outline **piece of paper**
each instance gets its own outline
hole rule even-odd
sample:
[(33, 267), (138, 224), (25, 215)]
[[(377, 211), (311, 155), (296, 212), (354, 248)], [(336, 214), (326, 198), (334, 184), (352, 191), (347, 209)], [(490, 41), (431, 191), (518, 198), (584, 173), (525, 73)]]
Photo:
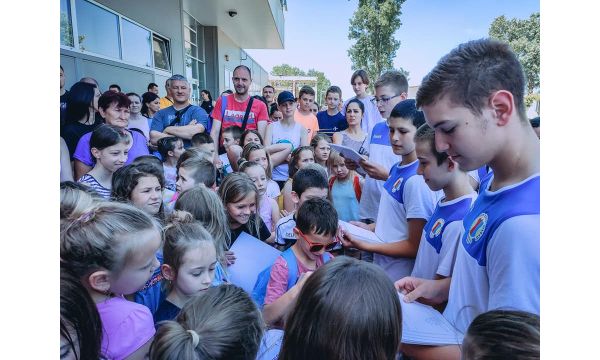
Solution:
[(352, 235), (358, 239), (364, 241), (372, 243), (383, 243), (385, 242), (381, 239), (373, 232), (362, 228), (345, 221), (339, 220), (339, 226), (342, 227), (343, 231)]
[(331, 143), (333, 144), (329, 144), (331, 148), (331, 149), (335, 150), (341, 154), (344, 158), (353, 160), (354, 161), (358, 163), (359, 163), (360, 160), (364, 160), (364, 157), (358, 153), (358, 152), (351, 148), (341, 145)]
[(404, 295), (398, 292), (402, 310), (402, 343), (424, 345), (458, 345), (462, 344), (464, 335), (454, 328), (446, 319), (442, 314), (430, 306), (417, 302), (408, 303), (404, 301)]
[(268, 329), (265, 333), (261, 341), (256, 359), (257, 360), (276, 360), (280, 351), (284, 334), (283, 330), (275, 329)]
[(258, 239), (242, 231), (229, 250), (235, 252), (236, 260), (233, 265), (228, 266), (228, 270), (229, 278), (232, 283), (241, 287), (247, 292), (251, 294), (259, 273), (269, 266), (272, 265), (281, 252)]

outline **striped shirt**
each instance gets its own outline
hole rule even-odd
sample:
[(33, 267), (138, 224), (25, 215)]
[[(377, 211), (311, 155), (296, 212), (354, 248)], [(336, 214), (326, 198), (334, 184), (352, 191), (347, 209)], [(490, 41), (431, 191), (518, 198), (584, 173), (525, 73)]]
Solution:
[(88, 173), (84, 175), (77, 181), (86, 185), (98, 193), (101, 197), (106, 199), (110, 199), (111, 195), (111, 189), (108, 189), (101, 185), (93, 176)]

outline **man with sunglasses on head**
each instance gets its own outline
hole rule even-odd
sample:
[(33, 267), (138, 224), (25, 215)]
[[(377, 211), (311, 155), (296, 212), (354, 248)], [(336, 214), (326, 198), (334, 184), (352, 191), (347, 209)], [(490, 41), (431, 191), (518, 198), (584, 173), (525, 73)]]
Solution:
[[(337, 245), (338, 217), (335, 209), (329, 201), (321, 198), (312, 198), (305, 201), (298, 210), (296, 216), (296, 225), (293, 231), (298, 239), (293, 246), (284, 252), (275, 262), (271, 269), (269, 281), (267, 287), (263, 313), (265, 322), (269, 325), (275, 327), (283, 327), (283, 322), (292, 306), (295, 302), (302, 287), (308, 278), (317, 269), (333, 258), (329, 252)], [(297, 280), (292, 279), (290, 288), (289, 271), (293, 271)]]
[(181, 75), (173, 75), (169, 80), (171, 94), (173, 97), (173, 105), (159, 111), (155, 114), (151, 124), (150, 141), (153, 145), (157, 145), (158, 140), (165, 137), (175, 136), (183, 139), (184, 147), (187, 148), (191, 146), (191, 139), (195, 134), (207, 131), (208, 123), (208, 115), (205, 110), (198, 106), (189, 103), (191, 88), (187, 79)]

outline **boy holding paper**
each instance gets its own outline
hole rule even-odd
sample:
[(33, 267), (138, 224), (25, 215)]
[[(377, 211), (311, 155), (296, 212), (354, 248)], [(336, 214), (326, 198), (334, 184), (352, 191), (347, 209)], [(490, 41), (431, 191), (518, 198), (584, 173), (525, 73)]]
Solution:
[[(443, 57), (432, 71), (425, 77), (417, 94), (418, 104), (424, 111), (428, 124), (435, 129), (436, 149), (447, 153), (465, 171), (474, 170), (488, 163), (493, 172), (492, 179), (480, 190), (480, 194), (463, 222), (465, 232), (458, 247), (452, 280), (430, 280), (407, 278), (396, 284), (397, 288), (407, 293), (405, 299), (410, 301), (421, 298), (431, 303), (438, 303), (449, 300), (443, 315), (455, 328), (464, 333), (471, 322), (477, 315), (495, 309), (521, 310), (537, 314), (540, 310), (540, 213), (539, 140), (530, 125), (525, 112), (524, 98), (525, 78), (519, 61), (508, 45), (491, 39), (481, 39), (462, 44)], [(406, 346), (402, 350), (411, 357), (430, 359), (460, 359), (460, 350), (455, 346)]]
[[(315, 270), (331, 259), (332, 255), (327, 252), (333, 249), (338, 242), (336, 238), (338, 227), (338, 218), (335, 209), (329, 201), (317, 198), (313, 198), (305, 201), (297, 211), (296, 224), (293, 230), (298, 239), (295, 244), (278, 258), (271, 269), (270, 278), (267, 286), (263, 313), (265, 322), (270, 325), (281, 326), (306, 280)], [(288, 273), (293, 268), (297, 278), (289, 284)], [(286, 259), (286, 252), (291, 252), (293, 262)], [(289, 289), (290, 284), (295, 284)]]

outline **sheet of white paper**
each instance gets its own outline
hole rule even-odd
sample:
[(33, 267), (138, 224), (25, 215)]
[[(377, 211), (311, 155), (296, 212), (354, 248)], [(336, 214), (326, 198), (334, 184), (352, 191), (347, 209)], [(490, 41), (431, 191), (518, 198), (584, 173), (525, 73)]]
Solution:
[(251, 294), (255, 283), (259, 273), (266, 268), (274, 263), (275, 259), (281, 254), (281, 252), (258, 239), (244, 232), (242, 232), (231, 247), (230, 250), (234, 252), (236, 257), (236, 262), (232, 265), (228, 266), (228, 272), (230, 281), (234, 284), (239, 286)]
[(431, 345), (441, 345), (462, 344), (464, 335), (458, 331), (446, 320), (442, 314), (430, 306), (417, 302), (408, 303), (403, 301), (404, 295), (399, 292), (399, 296), (402, 310), (402, 342), (408, 344)]
[(353, 149), (348, 147), (337, 144), (330, 144), (331, 149), (335, 150), (345, 157), (343, 158), (350, 159), (357, 162), (358, 163), (359, 161), (364, 159), (362, 155), (361, 155)]
[(384, 241), (377, 236), (374, 232), (370, 231), (341, 220), (339, 220), (339, 226), (346, 232), (351, 234), (360, 240), (366, 241), (372, 243), (384, 243)]

